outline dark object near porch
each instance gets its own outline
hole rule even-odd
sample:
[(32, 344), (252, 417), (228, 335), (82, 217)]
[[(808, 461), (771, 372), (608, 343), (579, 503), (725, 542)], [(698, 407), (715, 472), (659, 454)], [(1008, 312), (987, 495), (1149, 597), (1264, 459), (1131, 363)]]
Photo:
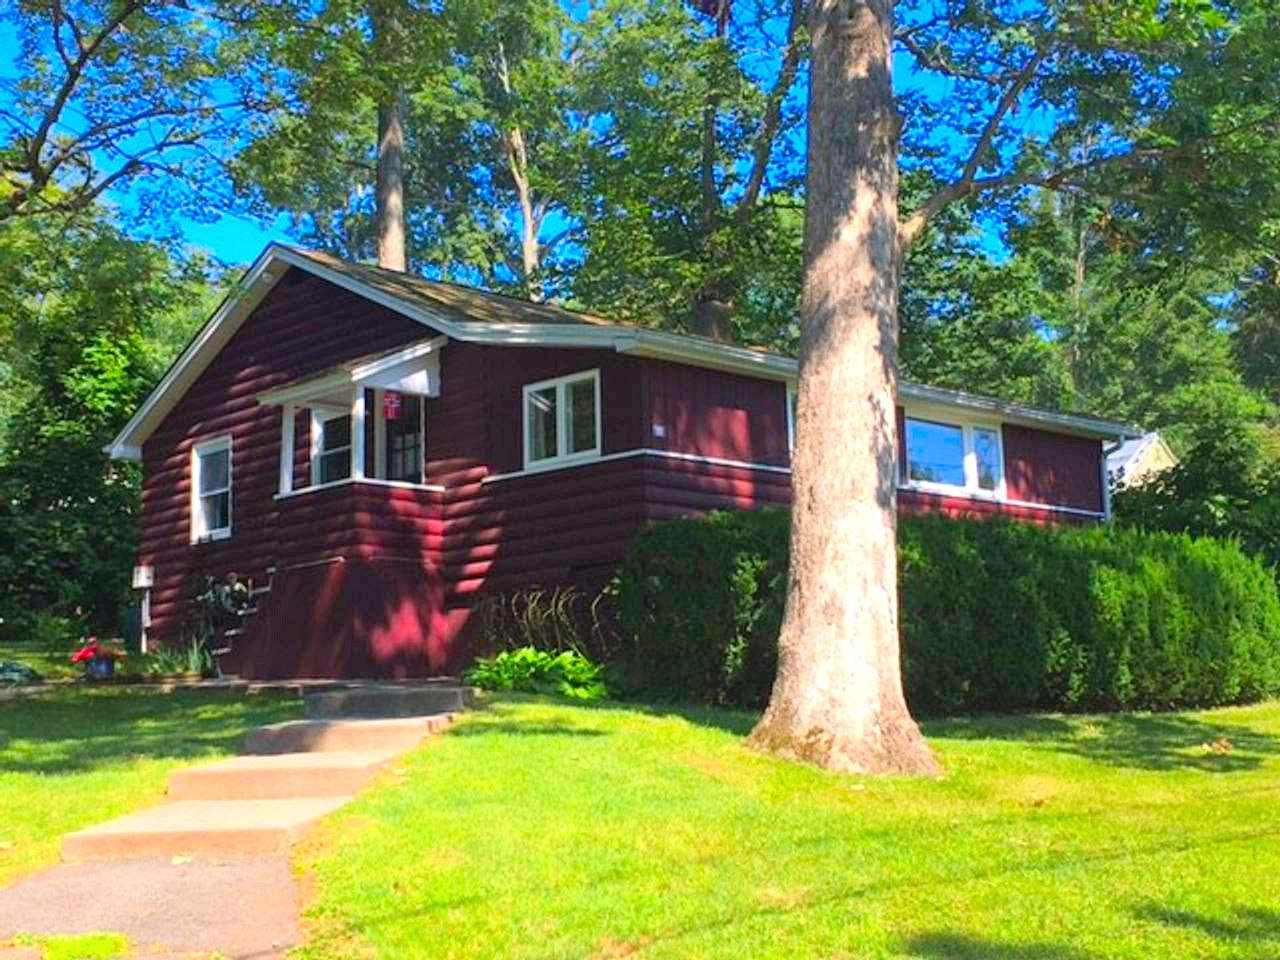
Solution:
[(0, 662), (0, 685), (17, 685), (34, 684), (43, 682), (43, 678), (38, 672), (23, 664), (10, 661)]

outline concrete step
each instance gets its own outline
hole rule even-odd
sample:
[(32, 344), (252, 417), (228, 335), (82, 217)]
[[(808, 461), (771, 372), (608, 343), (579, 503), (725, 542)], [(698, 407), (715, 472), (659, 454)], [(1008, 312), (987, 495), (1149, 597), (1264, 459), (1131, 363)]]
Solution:
[(244, 743), (244, 753), (257, 755), (326, 752), (402, 751), (415, 747), (426, 737), (447, 727), (453, 718), (453, 714), (439, 714), (435, 716), (357, 720), (294, 720), (256, 728), (247, 734)]
[(168, 803), (67, 835), (62, 842), (62, 857), (69, 862), (154, 856), (198, 855), (239, 856), (281, 852), (302, 836), (313, 823), (348, 801), (349, 797), (229, 801), (194, 800)]
[(369, 685), (310, 693), (304, 697), (306, 717), (316, 719), (327, 719), (347, 717), (410, 717), (459, 712), (467, 708), (472, 702), (472, 688), (454, 685), (432, 684), (407, 686), (385, 685)]
[(383, 750), (366, 752), (330, 752), (245, 756), (173, 771), (168, 778), (168, 795), (171, 801), (200, 800), (257, 800), (261, 799), (337, 797), (350, 796), (360, 791), (399, 752)]

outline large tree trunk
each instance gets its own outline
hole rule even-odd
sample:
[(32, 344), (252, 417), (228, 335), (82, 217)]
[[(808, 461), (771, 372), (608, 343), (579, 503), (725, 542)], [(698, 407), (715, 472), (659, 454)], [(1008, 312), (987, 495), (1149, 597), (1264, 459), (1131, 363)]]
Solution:
[(767, 711), (749, 739), (759, 749), (839, 770), (873, 773), (936, 773), (939, 767), (907, 710), (900, 678), (896, 550), (897, 431), (896, 426), (898, 237), (897, 232), (897, 141), (899, 130), (891, 74), (892, 0), (816, 0), (812, 18), (812, 63), (808, 117), (808, 170), (800, 374), (793, 462), (793, 510), (789, 591), (780, 642), (778, 674)]
[(378, 263), (385, 268), (404, 272), (407, 264), (404, 194), (404, 97), (396, 94), (389, 103), (380, 105), (378, 111), (378, 139), (377, 172), (375, 195)]

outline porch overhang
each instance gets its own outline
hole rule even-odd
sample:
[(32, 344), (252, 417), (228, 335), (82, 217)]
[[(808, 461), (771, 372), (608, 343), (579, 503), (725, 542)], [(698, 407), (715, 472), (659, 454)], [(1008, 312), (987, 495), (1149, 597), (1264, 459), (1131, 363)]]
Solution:
[[(278, 406), (281, 411), (281, 437), (279, 471), (279, 496), (289, 496), (294, 492), (295, 418), (301, 408), (310, 408), (312, 417), (310, 459), (312, 466), (311, 486), (321, 485), (318, 466), (321, 450), (318, 445), (326, 410), (350, 419), (350, 465), (345, 481), (359, 482), (379, 477), (366, 475), (366, 420), (372, 416), (375, 427), (374, 449), (381, 449), (385, 425), (379, 412), (384, 395), (392, 392), (429, 398), (440, 396), (440, 351), (448, 341), (447, 337), (439, 336), (391, 351), (358, 359), (256, 395), (257, 402), (265, 406)], [(374, 391), (375, 406), (370, 410), (366, 401), (366, 390)]]
[(448, 337), (440, 336), (393, 351), (343, 364), (317, 374), (261, 393), (256, 396), (258, 403), (267, 406), (282, 406), (288, 404), (301, 404), (340, 392), (344, 393), (356, 388), (368, 388), (397, 391), (431, 397), (440, 396), (440, 350), (448, 341)]

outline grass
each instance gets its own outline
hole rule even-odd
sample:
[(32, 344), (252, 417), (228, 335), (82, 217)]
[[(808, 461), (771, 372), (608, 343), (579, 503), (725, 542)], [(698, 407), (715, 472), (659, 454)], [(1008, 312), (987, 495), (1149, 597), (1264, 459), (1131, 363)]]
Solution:
[(76, 678), (82, 676), (84, 671), (82, 667), (70, 663), (70, 656), (76, 647), (73, 643), (67, 645), (66, 649), (52, 649), (36, 644), (0, 644), (0, 662), (12, 661), (22, 664), (34, 670), (47, 680)]
[(664, 711), (505, 698), (425, 745), (371, 791), (331, 818), (297, 855), (312, 889), (304, 958), (645, 958), (917, 958), (921, 960), (1169, 960), (1187, 958), (1275, 959), (1280, 948), (1280, 703), (1202, 713), (1100, 717), (1035, 716), (930, 723), (925, 729), (949, 773), (939, 781), (875, 780), (831, 774), (754, 755), (741, 745), (752, 717), (713, 711)]
[(168, 695), (137, 688), (105, 688), (71, 687), (0, 703), (0, 888), (25, 873), (57, 860), (59, 838), (66, 833), (158, 802), (162, 797), (168, 771), (190, 761), (235, 753), (245, 732), (253, 726), (293, 718), (301, 714), (301, 701), (268, 697), (240, 697), (220, 692), (184, 692)]
[(78, 936), (50, 936), (42, 937), (20, 936), (13, 942), (17, 946), (23, 946), (39, 949), (43, 960), (113, 960), (126, 956), (131, 947), (127, 938), (117, 934), (90, 934)]

